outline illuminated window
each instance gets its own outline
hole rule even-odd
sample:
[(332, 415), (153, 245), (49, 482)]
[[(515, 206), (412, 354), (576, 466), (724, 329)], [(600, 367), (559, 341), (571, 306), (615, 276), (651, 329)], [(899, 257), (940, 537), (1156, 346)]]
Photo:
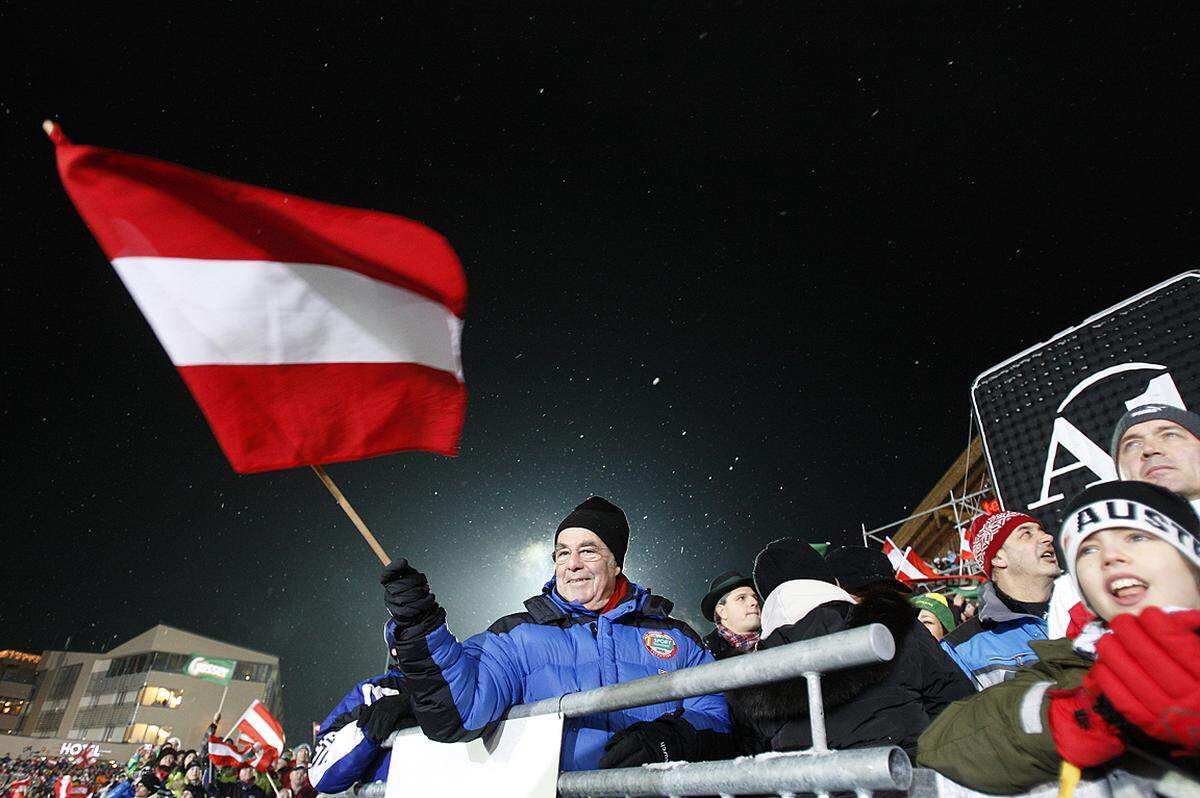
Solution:
[(27, 700), (12, 698), (0, 697), (0, 715), (21, 715), (27, 704)]
[(157, 744), (163, 744), (171, 733), (171, 727), (161, 727), (155, 724), (138, 723), (134, 724), (125, 731), (124, 742), (133, 743), (142, 743), (147, 742)]
[(172, 709), (176, 708), (180, 705), (183, 696), (182, 692), (161, 687), (146, 686), (139, 693), (137, 701), (142, 706)]

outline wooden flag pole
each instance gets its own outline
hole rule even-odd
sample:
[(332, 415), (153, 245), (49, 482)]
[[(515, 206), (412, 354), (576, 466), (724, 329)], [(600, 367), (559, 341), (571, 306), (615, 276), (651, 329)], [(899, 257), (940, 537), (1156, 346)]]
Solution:
[(354, 524), (363, 537), (385, 567), (391, 564), (390, 559), (363, 521), (322, 467), (318, 465), (311, 465), (313, 470)]

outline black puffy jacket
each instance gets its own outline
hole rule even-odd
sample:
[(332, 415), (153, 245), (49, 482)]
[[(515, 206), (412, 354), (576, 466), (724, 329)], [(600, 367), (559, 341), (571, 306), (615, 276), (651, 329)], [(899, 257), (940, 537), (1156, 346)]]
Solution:
[[(917, 739), (928, 725), (950, 703), (975, 693), (971, 683), (916, 618), (918, 612), (895, 589), (875, 589), (862, 596), (858, 605), (838, 600), (820, 605), (797, 622), (780, 627), (758, 645), (759, 651), (873, 623), (885, 624), (896, 640), (896, 656), (889, 662), (829, 673), (822, 676), (828, 746), (833, 749), (898, 745), (915, 758)], [(799, 679), (727, 692), (735, 728), (750, 729), (755, 739), (741, 742), (742, 750), (796, 750), (811, 747), (806, 681)]]

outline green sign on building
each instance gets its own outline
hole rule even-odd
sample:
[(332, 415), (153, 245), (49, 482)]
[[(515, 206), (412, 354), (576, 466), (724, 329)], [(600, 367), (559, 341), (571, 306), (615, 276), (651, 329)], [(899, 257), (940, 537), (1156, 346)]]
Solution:
[(183, 672), (190, 676), (223, 685), (227, 685), (231, 679), (237, 663), (233, 660), (219, 659), (193, 655), (184, 666)]

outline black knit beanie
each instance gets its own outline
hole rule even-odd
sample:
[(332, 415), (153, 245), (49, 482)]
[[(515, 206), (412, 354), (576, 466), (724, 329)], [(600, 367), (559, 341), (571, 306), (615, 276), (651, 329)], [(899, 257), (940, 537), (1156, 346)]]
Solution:
[(753, 574), (757, 591), (764, 601), (774, 589), (784, 582), (800, 579), (818, 580), (834, 584), (835, 580), (833, 572), (826, 560), (807, 543), (796, 538), (782, 538), (768, 544), (754, 559)]
[(557, 545), (559, 533), (568, 528), (584, 528), (596, 534), (612, 553), (618, 565), (622, 568), (628, 547), (630, 532), (628, 521), (624, 512), (614, 504), (601, 497), (592, 496), (578, 506), (559, 524), (554, 536), (554, 544)]

